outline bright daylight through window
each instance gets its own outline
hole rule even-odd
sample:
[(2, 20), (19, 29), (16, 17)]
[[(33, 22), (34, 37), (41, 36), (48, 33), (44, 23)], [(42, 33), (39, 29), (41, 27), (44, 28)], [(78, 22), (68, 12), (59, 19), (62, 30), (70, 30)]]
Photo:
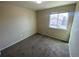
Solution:
[(68, 17), (68, 13), (60, 13), (56, 14), (51, 14), (50, 17), (49, 27), (51, 28), (64, 29), (66, 30), (67, 29)]

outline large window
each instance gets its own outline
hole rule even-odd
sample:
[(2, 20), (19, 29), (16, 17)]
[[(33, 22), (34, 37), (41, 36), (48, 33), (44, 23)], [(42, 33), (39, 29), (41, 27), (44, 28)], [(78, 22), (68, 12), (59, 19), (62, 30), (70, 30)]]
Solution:
[(51, 14), (50, 17), (49, 27), (51, 28), (64, 29), (66, 30), (67, 29), (68, 17), (68, 13), (61, 13), (57, 14)]

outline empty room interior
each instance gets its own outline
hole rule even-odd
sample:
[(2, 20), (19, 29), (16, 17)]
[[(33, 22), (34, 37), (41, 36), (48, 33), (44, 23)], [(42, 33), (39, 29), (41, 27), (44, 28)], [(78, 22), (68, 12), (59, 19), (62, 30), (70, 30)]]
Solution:
[(79, 42), (79, 26), (78, 28), (79, 22), (79, 2), (77, 1), (42, 1), (38, 0), (36, 1), (0, 1), (0, 57), (79, 57), (79, 46), (78, 48)]

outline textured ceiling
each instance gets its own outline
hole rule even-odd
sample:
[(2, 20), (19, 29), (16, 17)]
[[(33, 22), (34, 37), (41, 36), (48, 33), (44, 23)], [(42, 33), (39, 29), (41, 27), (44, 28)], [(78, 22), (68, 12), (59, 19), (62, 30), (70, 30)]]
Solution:
[(55, 7), (60, 6), (71, 4), (77, 3), (74, 1), (43, 1), (42, 4), (38, 4), (34, 1), (5, 1), (7, 2), (3, 1), (5, 2), (0, 2), (0, 4), (4, 3), (5, 4), (15, 5), (16, 6), (28, 8), (36, 11), (37, 10), (41, 10)]

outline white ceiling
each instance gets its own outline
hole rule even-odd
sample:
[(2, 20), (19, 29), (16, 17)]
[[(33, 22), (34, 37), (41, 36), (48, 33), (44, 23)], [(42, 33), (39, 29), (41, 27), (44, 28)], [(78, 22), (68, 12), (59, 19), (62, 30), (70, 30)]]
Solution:
[(42, 4), (38, 4), (34, 1), (6, 1), (8, 2), (3, 1), (5, 2), (0, 2), (1, 3), (9, 4), (12, 5), (16, 5), (16, 6), (28, 8), (36, 11), (37, 10), (41, 10), (51, 8), (55, 7), (60, 6), (71, 4), (73, 4), (77, 2), (75, 1), (43, 1), (43, 3)]

